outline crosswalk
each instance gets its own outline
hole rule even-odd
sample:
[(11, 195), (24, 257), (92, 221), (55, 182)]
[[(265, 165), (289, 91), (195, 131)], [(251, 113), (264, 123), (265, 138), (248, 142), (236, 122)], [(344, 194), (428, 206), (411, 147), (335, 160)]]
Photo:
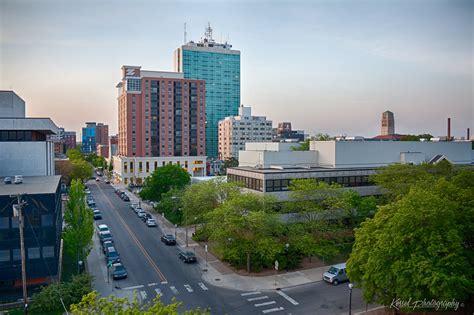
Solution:
[[(241, 293), (240, 295), (253, 305), (257, 310), (263, 314), (266, 314), (283, 311), (286, 309), (278, 303), (270, 298), (268, 292), (265, 294), (259, 291), (252, 291), (250, 292)], [(300, 304), (298, 302), (280, 290), (275, 292), (282, 297), (295, 306)]]
[(139, 285), (121, 288), (124, 290), (137, 290), (139, 298), (143, 301), (148, 299), (152, 299), (156, 296), (149, 296), (151, 292), (147, 293), (146, 288), (152, 288), (156, 294), (161, 297), (165, 294), (179, 295), (183, 292), (192, 293), (196, 290), (201, 291), (209, 291), (208, 287), (202, 282), (197, 283), (197, 285), (184, 284), (181, 286), (175, 285), (171, 285), (167, 286), (168, 282), (164, 282), (160, 283), (151, 283), (144, 285)]

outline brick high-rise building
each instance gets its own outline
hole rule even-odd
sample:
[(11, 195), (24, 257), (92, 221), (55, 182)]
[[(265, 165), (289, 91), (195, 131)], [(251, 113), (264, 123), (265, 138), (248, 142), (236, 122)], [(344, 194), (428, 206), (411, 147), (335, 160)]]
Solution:
[(382, 136), (393, 135), (395, 134), (395, 127), (394, 116), (393, 112), (389, 111), (385, 111), (382, 115), (381, 126), (381, 134)]
[(96, 145), (108, 145), (109, 137), (109, 130), (108, 125), (106, 125), (102, 123), (98, 123), (96, 126)]
[(66, 152), (70, 149), (75, 149), (76, 147), (76, 132), (74, 131), (64, 131), (64, 144)]

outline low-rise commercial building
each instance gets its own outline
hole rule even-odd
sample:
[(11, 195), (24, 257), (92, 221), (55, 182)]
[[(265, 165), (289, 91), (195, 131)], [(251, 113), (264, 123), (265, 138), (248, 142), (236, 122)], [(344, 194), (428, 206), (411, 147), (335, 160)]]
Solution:
[(454, 164), (468, 165), (472, 163), (471, 142), (412, 142), (398, 141), (394, 142), (382, 141), (310, 141), (310, 151), (292, 151), (291, 147), (295, 144), (285, 143), (247, 143), (245, 151), (239, 151), (239, 166), (227, 170), (227, 180), (241, 182), (249, 190), (262, 193), (269, 193), (281, 200), (288, 199), (289, 186), (292, 179), (311, 178), (328, 183), (337, 183), (354, 190), (363, 195), (372, 195), (381, 193), (377, 187), (370, 183), (369, 176), (375, 174), (377, 168), (394, 163), (409, 163), (413, 164), (430, 163), (436, 163), (444, 159)]

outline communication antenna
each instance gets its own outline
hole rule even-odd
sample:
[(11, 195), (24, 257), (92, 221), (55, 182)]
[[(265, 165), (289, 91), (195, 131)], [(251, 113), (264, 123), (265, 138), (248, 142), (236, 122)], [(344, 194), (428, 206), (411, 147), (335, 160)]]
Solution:
[(187, 42), (187, 36), (186, 25), (186, 21), (184, 24), (184, 44), (188, 43)]
[(206, 27), (205, 32), (205, 37), (208, 41), (212, 41), (212, 29), (209, 21), (208, 23), (208, 27)]

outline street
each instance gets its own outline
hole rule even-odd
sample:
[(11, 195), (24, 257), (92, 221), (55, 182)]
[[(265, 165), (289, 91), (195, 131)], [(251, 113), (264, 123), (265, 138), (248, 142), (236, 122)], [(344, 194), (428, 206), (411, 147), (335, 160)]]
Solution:
[[(109, 226), (122, 261), (128, 271), (128, 278), (114, 281), (110, 278), (116, 292), (122, 291), (135, 291), (142, 302), (150, 302), (158, 293), (164, 303), (171, 303), (173, 298), (183, 303), (183, 309), (205, 308), (209, 307), (212, 314), (265, 314), (269, 313), (288, 314), (348, 314), (349, 291), (346, 283), (335, 287), (323, 282), (317, 282), (307, 285), (284, 289), (280, 291), (274, 290), (245, 292), (229, 289), (215, 287), (202, 280), (202, 268), (199, 263), (195, 264), (186, 264), (178, 259), (179, 246), (167, 246), (159, 240), (163, 233), (159, 227), (150, 228), (145, 225), (130, 208), (130, 203), (122, 201), (115, 193), (112, 186), (101, 182), (89, 181), (89, 186), (97, 206), (102, 213), (104, 219), (96, 221), (97, 224), (103, 223)], [(352, 310), (365, 310), (365, 305), (361, 298), (361, 291), (354, 288), (352, 299)], [(94, 251), (100, 255), (102, 261), (92, 266), (98, 270), (105, 270), (105, 258), (96, 239)], [(101, 277), (95, 281), (107, 281), (107, 277)], [(94, 274), (101, 274), (101, 272), (90, 271)]]

